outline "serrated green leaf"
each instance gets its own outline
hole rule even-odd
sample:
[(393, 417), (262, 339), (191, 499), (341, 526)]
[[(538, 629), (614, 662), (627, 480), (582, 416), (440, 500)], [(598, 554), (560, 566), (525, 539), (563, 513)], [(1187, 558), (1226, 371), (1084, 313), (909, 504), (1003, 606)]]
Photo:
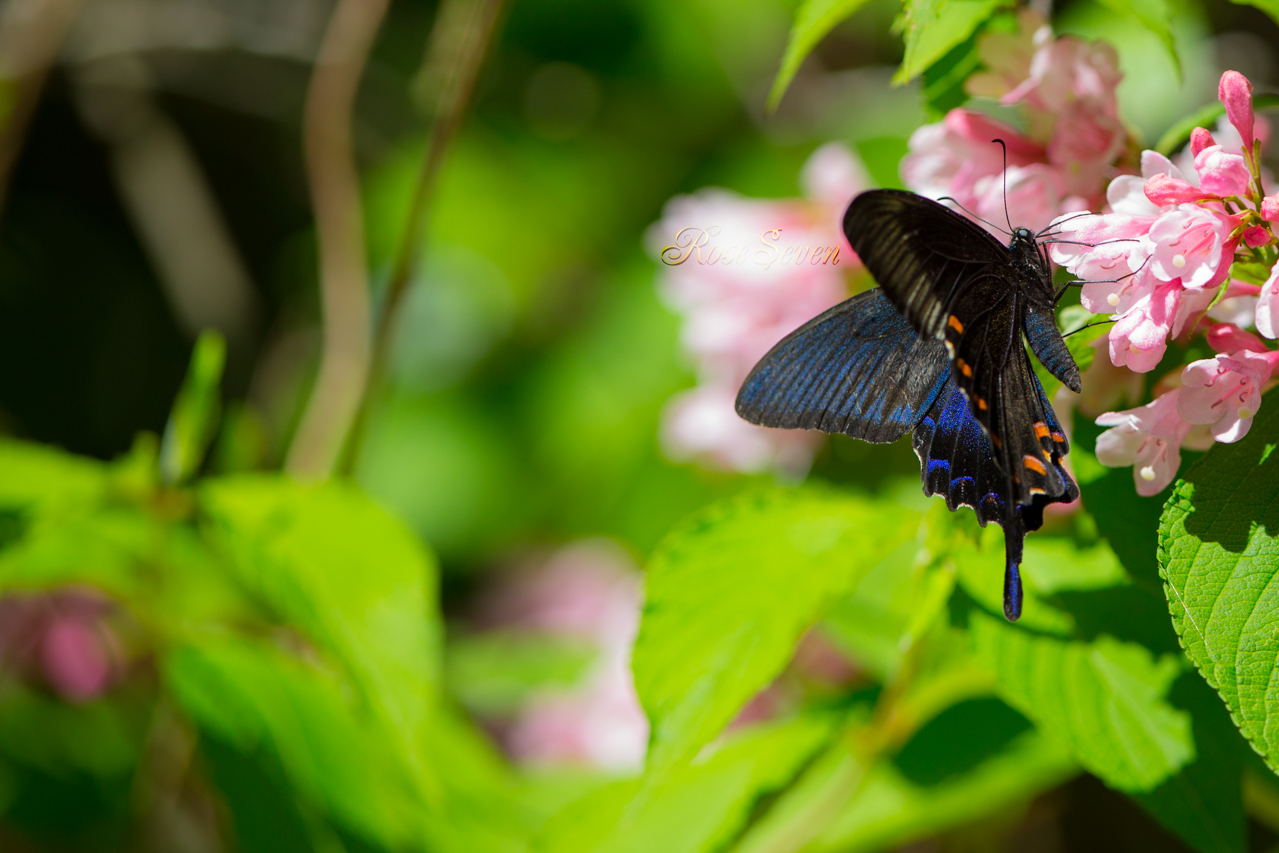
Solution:
[(901, 65), (894, 77), (894, 82), (905, 83), (920, 75), (954, 48), (968, 40), (980, 25), (1002, 5), (1003, 0), (907, 0), (900, 23), (905, 44), (905, 54)]
[(794, 720), (753, 726), (728, 738), (709, 754), (666, 771), (657, 787), (647, 787), (644, 779), (619, 781), (576, 802), (552, 819), (533, 847), (539, 853), (697, 853), (721, 849), (747, 819), (751, 807), (760, 796), (784, 786), (830, 736), (833, 722), (826, 718), (801, 717)]
[(864, 6), (870, 0), (805, 0), (797, 11), (795, 21), (791, 29), (786, 49), (767, 101), (767, 108), (770, 112), (775, 110), (803, 61), (829, 31)]
[(636, 687), (653, 726), (650, 761), (655, 767), (692, 754), (716, 736), (746, 702), (776, 676), (790, 660), (796, 642), (839, 596), (848, 593), (862, 576), (919, 531), (920, 514), (895, 505), (828, 491), (805, 489), (754, 493), (728, 500), (698, 514), (674, 530), (657, 549), (648, 567), (646, 604), (633, 658)]
[(278, 759), (291, 785), (301, 797), (364, 836), (394, 850), (416, 836), (421, 805), (414, 794), (410, 776), (391, 741), (344, 697), (341, 683), (331, 675), (284, 655), (270, 643), (244, 641), (221, 637), (207, 637), (197, 646), (177, 647), (163, 661), (164, 680), (179, 708), (206, 732), (246, 753), (265, 748)]
[(1241, 787), (1247, 746), (1212, 690), (1195, 674), (1187, 671), (1178, 678), (1169, 694), (1169, 702), (1191, 715), (1196, 749), (1196, 759), (1151, 792), (1136, 795), (1135, 799), (1165, 826), (1203, 853), (1242, 853), (1246, 847), (1245, 819)]
[(1132, 16), (1151, 32), (1160, 39), (1168, 52), (1179, 80), (1184, 77), (1172, 30), (1172, 13), (1167, 0), (1099, 0), (1101, 4), (1120, 14)]
[(1067, 745), (1079, 763), (1113, 787), (1128, 792), (1150, 791), (1194, 758), (1194, 746), (1189, 715), (1172, 707), (1165, 698), (1182, 665), (1173, 654), (1155, 659), (1145, 647), (1102, 636), (1088, 643), (1034, 635), (983, 613), (972, 613), (970, 621), (976, 656), (995, 672), (999, 696), (1036, 723), (1042, 733)]
[[(212, 541), (226, 553), (239, 581), (318, 647), (345, 664), (370, 707), (396, 732), (407, 755), (419, 762), (422, 752), (421, 737), (439, 688), (441, 631), (436, 598), (434, 561), (408, 529), (353, 486), (331, 483), (305, 486), (282, 477), (245, 475), (206, 480), (198, 495)], [(424, 765), (422, 782), (433, 784)]]
[(1188, 655), (1208, 683), (1218, 691), (1240, 730), (1272, 768), (1279, 768), (1279, 685), (1273, 677), (1279, 644), (1279, 511), (1279, 457), (1275, 456), (1274, 436), (1279, 433), (1279, 407), (1273, 394), (1268, 394), (1246, 438), (1234, 444), (1217, 444), (1176, 483), (1163, 512), (1159, 530), (1159, 562), (1173, 624)]

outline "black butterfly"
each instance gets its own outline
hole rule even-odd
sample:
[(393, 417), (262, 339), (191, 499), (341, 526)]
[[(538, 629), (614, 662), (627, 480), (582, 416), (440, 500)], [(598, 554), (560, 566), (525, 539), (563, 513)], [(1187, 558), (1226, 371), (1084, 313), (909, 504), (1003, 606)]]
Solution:
[(844, 229), (850, 243), (880, 287), (852, 297), (805, 324), (782, 340), (756, 365), (741, 387), (735, 407), (742, 418), (764, 426), (819, 429), (879, 443), (894, 441), (912, 429), (925, 495), (944, 494), (949, 508), (972, 506), (982, 526), (993, 520), (1005, 529), (1004, 613), (1012, 621), (1019, 617), (1023, 600), (1019, 570), (1026, 532), (1040, 528), (1047, 504), (1074, 501), (1080, 492), (1060, 462), (1068, 450), (1068, 441), (1031, 366), (1022, 335), (1045, 367), (1073, 391), (1080, 391), (1080, 373), (1055, 324), (1056, 295), (1044, 249), (1028, 229), (1016, 228), (1007, 247), (974, 223), (932, 200), (903, 191), (873, 190), (855, 197), (844, 216)]

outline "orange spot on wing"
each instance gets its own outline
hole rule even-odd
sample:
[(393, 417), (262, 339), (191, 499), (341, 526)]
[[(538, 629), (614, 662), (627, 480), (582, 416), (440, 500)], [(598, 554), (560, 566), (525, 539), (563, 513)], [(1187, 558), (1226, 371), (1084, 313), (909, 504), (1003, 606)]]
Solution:
[(985, 411), (988, 407), (987, 401), (983, 398), (977, 396), (976, 401), (978, 409)]
[(961, 358), (956, 360), (956, 365), (962, 374), (966, 377), (971, 377), (973, 372), (971, 367)]
[(950, 315), (948, 322), (948, 325), (961, 335), (964, 331), (964, 327), (960, 320), (954, 315)]
[(1034, 428), (1037, 438), (1042, 438), (1050, 435), (1050, 430), (1044, 422), (1035, 422)]
[(1041, 460), (1035, 456), (1029, 455), (1024, 455), (1024, 464), (1026, 468), (1034, 471), (1042, 475), (1046, 473), (1046, 470)]
[(1060, 443), (1065, 443), (1066, 439), (1063, 433), (1057, 432), (1052, 432), (1052, 438), (1055, 442)]

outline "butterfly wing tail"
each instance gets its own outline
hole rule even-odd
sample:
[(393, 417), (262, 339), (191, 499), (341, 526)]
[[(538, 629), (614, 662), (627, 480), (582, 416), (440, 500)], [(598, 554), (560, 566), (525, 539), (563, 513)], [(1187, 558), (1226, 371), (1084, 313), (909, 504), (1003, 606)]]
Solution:
[(1003, 589), (1003, 613), (1009, 621), (1017, 621), (1021, 615), (1023, 596), (1020, 566), (1022, 561), (1024, 540), (1026, 533), (1019, 509), (1014, 511), (1013, 516), (1005, 520), (1003, 525), (1005, 540), (1006, 562)]

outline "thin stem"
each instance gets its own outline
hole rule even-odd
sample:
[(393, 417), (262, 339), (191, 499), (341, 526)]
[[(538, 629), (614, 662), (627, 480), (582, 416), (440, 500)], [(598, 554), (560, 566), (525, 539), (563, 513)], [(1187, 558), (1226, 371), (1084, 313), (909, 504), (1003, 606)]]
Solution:
[(367, 379), (370, 354), (370, 307), (364, 228), (352, 132), (352, 116), (360, 79), (377, 32), (387, 10), (389, 0), (338, 0), (323, 40), (307, 95), (304, 123), (304, 149), (309, 187), (316, 218), (323, 328), (323, 350), (315, 385), (287, 458), (286, 468), (296, 475), (313, 478), (327, 477), (332, 471), (357, 412)]
[(8, 109), (0, 108), (0, 208), (4, 203), (11, 177), (50, 69), (71, 25), (79, 14), (84, 0), (11, 0), (0, 13), (0, 84), (10, 88)]
[(396, 317), (417, 265), (430, 205), (440, 170), (449, 145), (461, 125), (501, 12), (504, 0), (446, 0), (441, 8), (429, 42), (421, 79), (437, 92), (432, 124), (405, 226), (397, 249), (391, 274), (376, 322), (370, 374), (342, 466), (343, 473), (350, 473), (355, 466), (373, 395), (380, 386), (386, 372)]

